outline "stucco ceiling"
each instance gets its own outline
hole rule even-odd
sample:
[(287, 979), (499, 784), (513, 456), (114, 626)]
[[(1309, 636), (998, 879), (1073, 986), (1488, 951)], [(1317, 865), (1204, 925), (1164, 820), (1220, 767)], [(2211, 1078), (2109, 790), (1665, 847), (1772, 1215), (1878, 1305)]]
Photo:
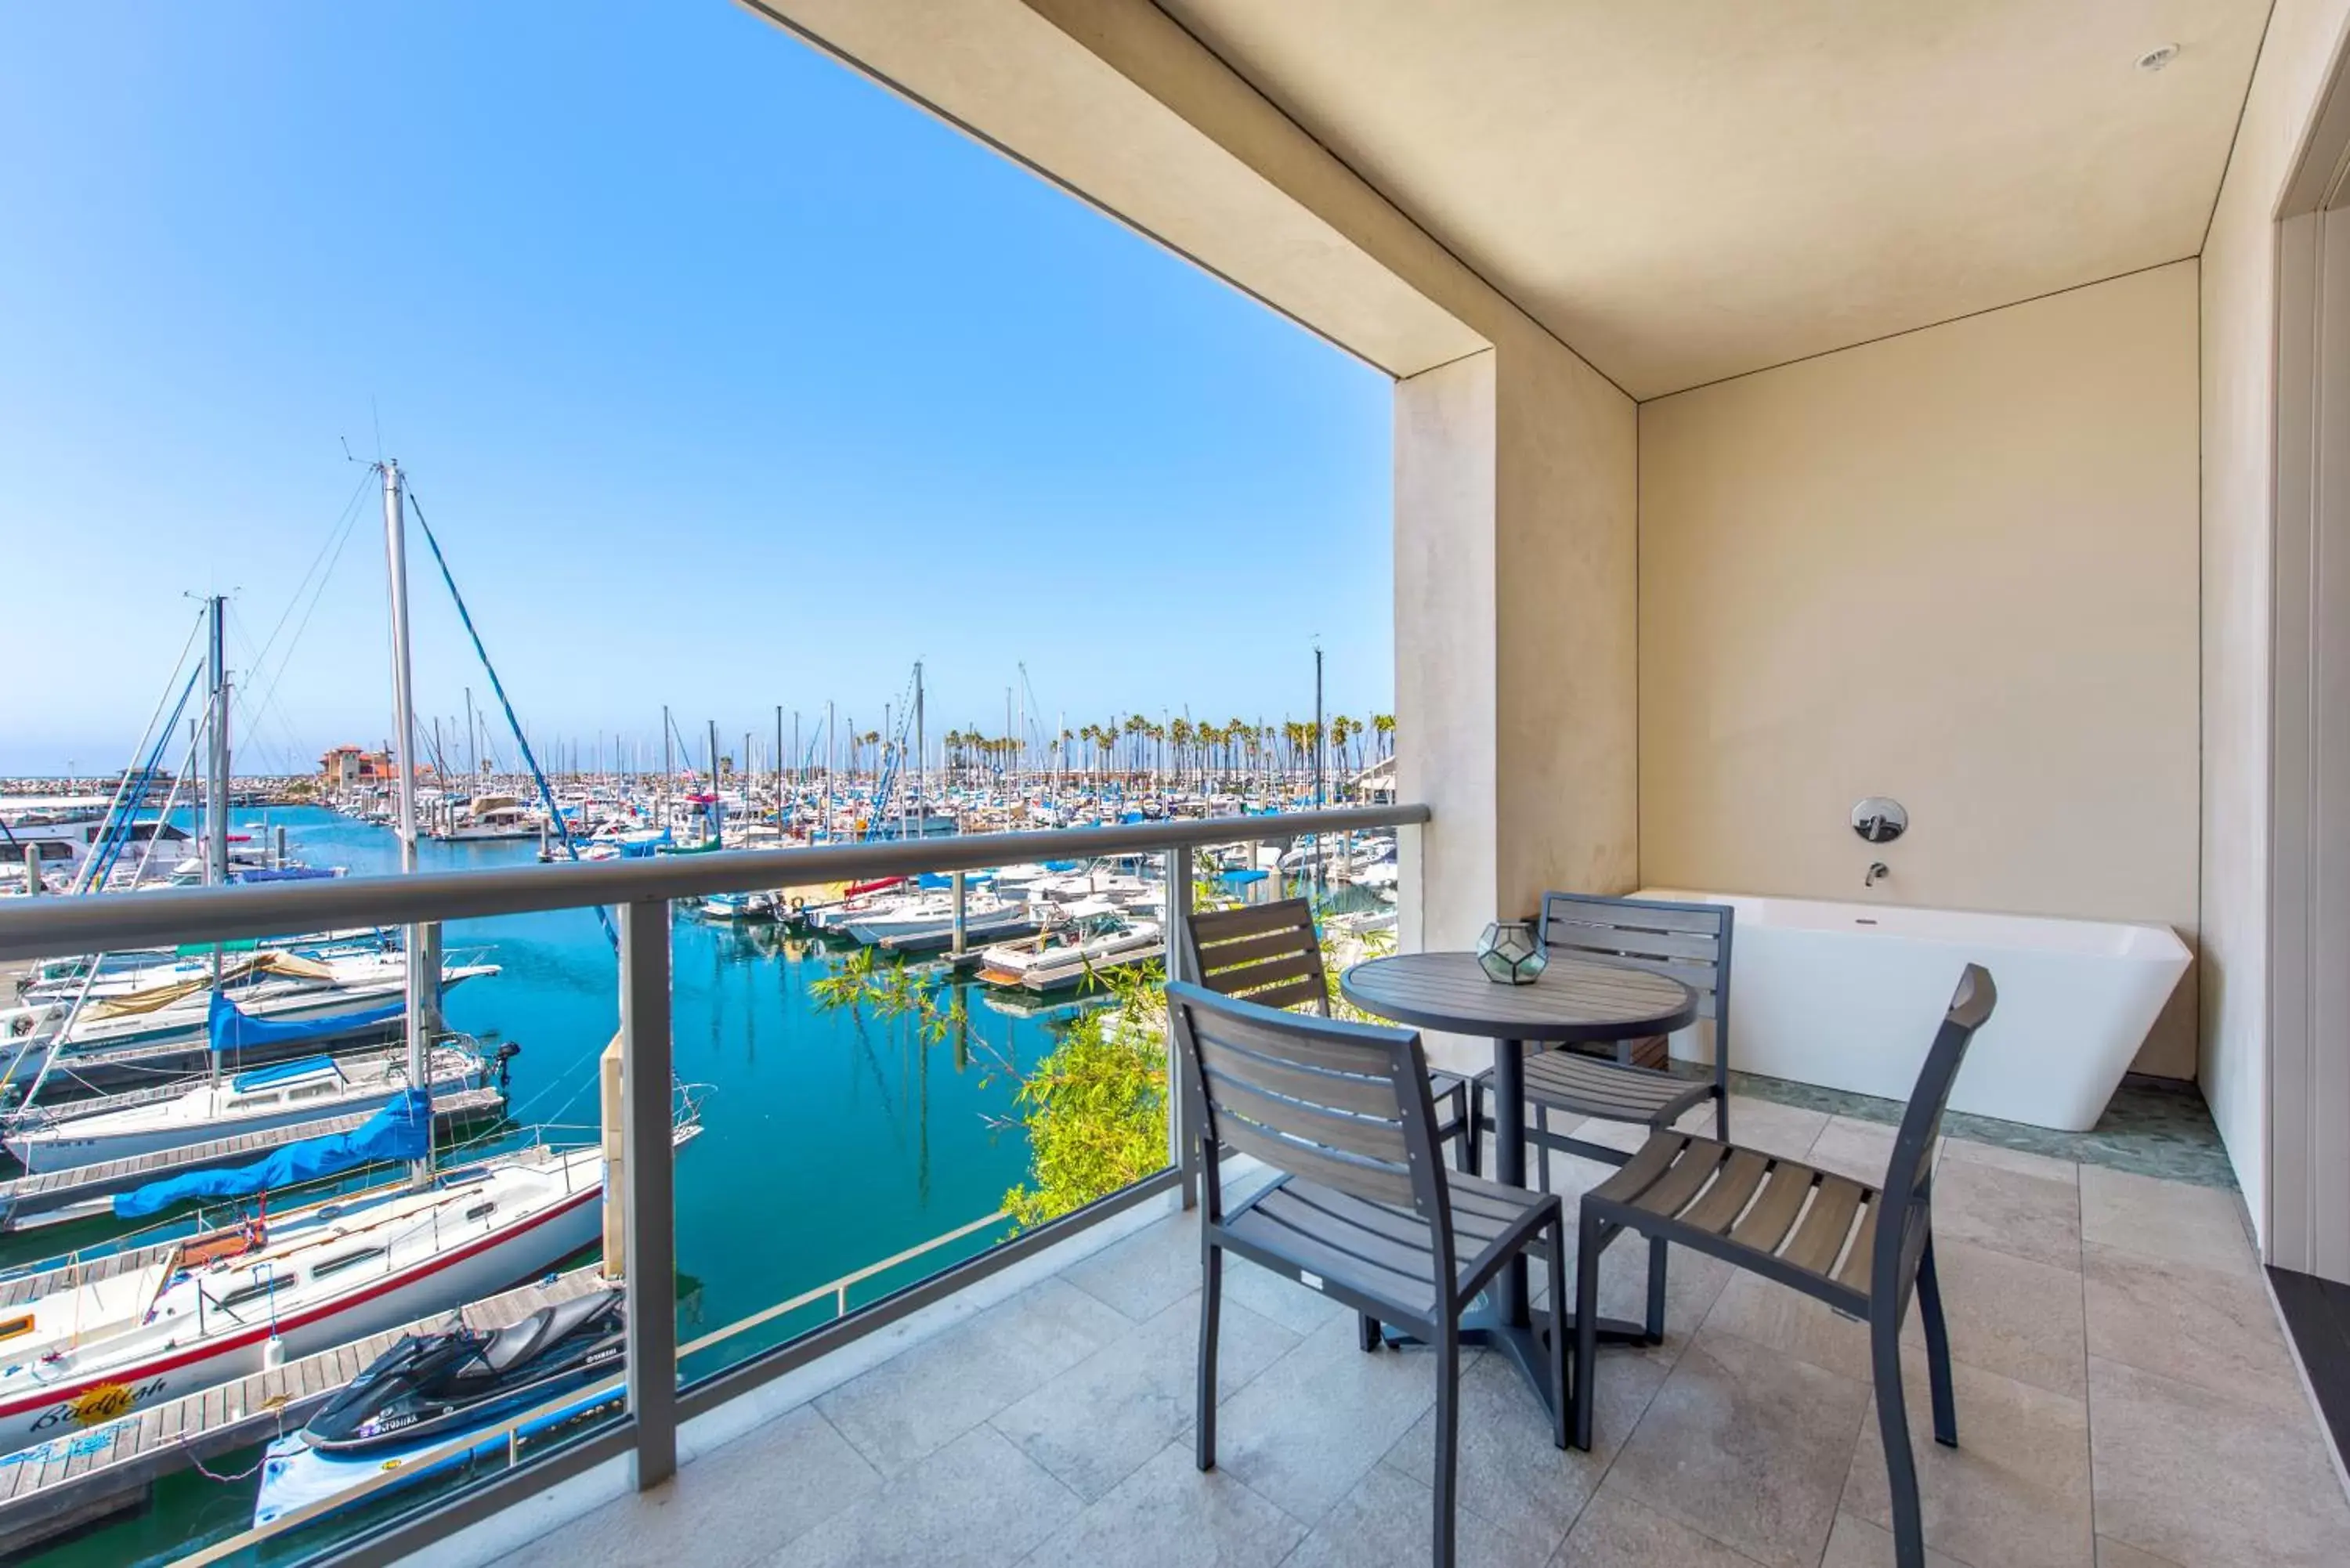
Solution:
[[(1449, 248), (1637, 398), (1647, 398), (2197, 254), (2223, 171), (2270, 0), (1158, 0), (1165, 10)], [(2137, 57), (2163, 43), (2180, 47), (2165, 70), (2139, 70)]]

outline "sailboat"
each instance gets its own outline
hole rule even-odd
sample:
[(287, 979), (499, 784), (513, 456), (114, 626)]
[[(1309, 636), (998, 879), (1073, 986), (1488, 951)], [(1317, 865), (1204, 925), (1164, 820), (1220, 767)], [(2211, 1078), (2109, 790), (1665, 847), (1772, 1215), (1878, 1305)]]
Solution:
[[(241, 1169), (187, 1172), (115, 1197), (115, 1216), (138, 1220), (202, 1198), (259, 1198), (263, 1206), (250, 1218), (176, 1241), (52, 1262), (0, 1280), (0, 1454), (384, 1330), (535, 1275), (598, 1241), (606, 1169), (602, 1148), (536, 1147), (437, 1174), (432, 1161), (428, 1033), (437, 1012), (429, 959), (406, 970), (406, 1089), (354, 1132), (295, 1142)], [(382, 464), (392, 616), (399, 819), (403, 871), (415, 871), (415, 801), (400, 479), (396, 463)], [(407, 1162), (406, 1181), (268, 1217), (266, 1195), (385, 1161)], [(672, 1138), (681, 1146), (699, 1133), (693, 1098), (681, 1095)], [(428, 955), (438, 943), (429, 928), (409, 928), (407, 950)]]
[[(205, 1231), (183, 1240), (49, 1264), (0, 1283), (0, 1454), (388, 1329), (536, 1275), (599, 1240), (604, 1177), (602, 1150), (593, 1146), (565, 1151), (541, 1147), (432, 1178)], [(196, 1197), (251, 1196), (390, 1159), (430, 1168), (431, 1112), (425, 1095), (411, 1089), (354, 1133), (289, 1145), (254, 1167), (176, 1177), (115, 1199), (118, 1217), (140, 1218)], [(681, 1145), (699, 1130), (690, 1113), (676, 1132)]]
[[(29, 1173), (74, 1168), (380, 1109), (410, 1086), (404, 1051), (356, 1057), (313, 1056), (189, 1085), (167, 1085), (20, 1112), (1, 1140)], [(433, 1047), (428, 1064), (429, 1086), (435, 1097), (487, 1084), (492, 1066), (478, 1046), (452, 1038)]]
[[(342, 1033), (351, 1035), (397, 1022), (408, 987), (408, 959), (401, 952), (359, 952), (316, 960), (285, 950), (269, 950), (224, 961), (216, 978), (203, 971), (159, 984), (106, 993), (95, 987), (77, 1015), (68, 1019), (71, 1000), (45, 999), (39, 1016), (57, 1028), (57, 1044), (65, 1053), (199, 1040), (209, 1029), (214, 996), (229, 995), (248, 1016), (281, 1023), (312, 1023), (346, 1013)], [(443, 964), (442, 988), (498, 973), (498, 965), (484, 963)]]

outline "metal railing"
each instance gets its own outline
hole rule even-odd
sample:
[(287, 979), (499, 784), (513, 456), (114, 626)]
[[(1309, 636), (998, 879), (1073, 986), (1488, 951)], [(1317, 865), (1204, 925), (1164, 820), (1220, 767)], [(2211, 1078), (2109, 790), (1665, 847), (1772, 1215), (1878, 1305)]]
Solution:
[(203, 943), (360, 924), (407, 925), (597, 906), (654, 903), (794, 886), (978, 869), (1047, 858), (1102, 858), (1424, 824), (1430, 815), (1425, 805), (1401, 805), (1253, 816), (1224, 816), (1122, 826), (572, 864), (536, 865), (447, 873), (342, 877), (287, 884), (161, 889), (93, 897), (13, 899), (0, 912), (0, 961), (62, 956), (166, 943)]
[[(624, 1115), (621, 1192), (629, 1292), (625, 1416), (453, 1496), (432, 1501), (323, 1553), (322, 1561), (353, 1564), (393, 1563), (569, 1477), (625, 1454), (640, 1490), (675, 1473), (678, 1425), (1151, 1197), (1182, 1188), (1188, 1206), (1194, 1177), (1171, 1093), (1169, 1168), (681, 1389), (677, 1325), (669, 903), (722, 894), (997, 867), (1026, 861), (1166, 856), (1169, 922), (1191, 907), (1192, 849), (1420, 826), (1431, 817), (1425, 805), (1398, 805), (1260, 815), (1215, 816), (1123, 826), (400, 876), (22, 899), (0, 907), (0, 961), (66, 956), (162, 944), (198, 943), (363, 925), (416, 925), (595, 906), (618, 906)], [(1170, 971), (1180, 962), (1180, 943), (1169, 942)]]
[[(586, 1387), (568, 1390), (483, 1428), (472, 1430), (401, 1459), (401, 1462), (358, 1481), (347, 1490), (287, 1511), (267, 1523), (212, 1542), (174, 1561), (183, 1568), (199, 1568), (220, 1562), (428, 1474), (439, 1466), (479, 1453), (486, 1444), (504, 1440), (505, 1469), (516, 1469), (525, 1462), (521, 1446), (529, 1429), (565, 1412), (592, 1407), (614, 1395), (626, 1396), (626, 1376), (619, 1374)], [(830, 1301), (837, 1319), (848, 1316), (851, 1288), (1008, 1220), (1009, 1215), (1000, 1210), (925, 1241), (702, 1335), (679, 1348), (679, 1360), (817, 1303)]]

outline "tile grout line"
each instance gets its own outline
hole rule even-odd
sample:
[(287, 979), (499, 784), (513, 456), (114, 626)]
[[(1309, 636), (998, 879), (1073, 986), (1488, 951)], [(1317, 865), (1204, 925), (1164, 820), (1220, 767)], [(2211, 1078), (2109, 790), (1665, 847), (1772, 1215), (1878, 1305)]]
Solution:
[(2088, 1449), (2087, 1479), (2089, 1496), (2090, 1559), (2095, 1562), (2099, 1527), (2100, 1490), (2097, 1478), (2095, 1382), (2092, 1373), (2086, 1303), (2086, 1279), (2089, 1241), (2086, 1231), (2081, 1163), (2074, 1162), (2076, 1205), (2080, 1214), (2076, 1248), (2082, 1290), (2081, 1327), (2085, 1438)]

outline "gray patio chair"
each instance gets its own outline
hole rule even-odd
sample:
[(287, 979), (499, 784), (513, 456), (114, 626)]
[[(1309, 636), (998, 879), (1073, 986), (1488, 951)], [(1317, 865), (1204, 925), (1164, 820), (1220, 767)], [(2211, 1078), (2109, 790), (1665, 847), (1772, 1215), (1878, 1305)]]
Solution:
[[(1222, 1145), (1254, 1157), (1284, 1174), (1226, 1212), (1218, 1181), (1203, 1182), (1201, 1324), (1198, 1375), (1197, 1466), (1204, 1471), (1215, 1466), (1217, 1344), (1223, 1252), (1230, 1251), (1351, 1307), (1367, 1319), (1398, 1324), (1437, 1351), (1433, 1563), (1443, 1568), (1454, 1563), (1461, 1316), (1511, 1259), (1539, 1245), (1546, 1259), (1552, 1307), (1564, 1301), (1564, 1210), (1559, 1199), (1447, 1170), (1439, 1154), (1433, 1105), (1421, 1044), (1416, 1031), (1302, 1016), (1177, 982), (1167, 987), (1189, 1119), (1206, 1150)], [(1554, 1317), (1549, 1336), (1549, 1392), (1556, 1445), (1567, 1446), (1565, 1334)]]
[(1596, 1283), (1601, 1252), (1625, 1228), (1704, 1252), (1802, 1293), (1868, 1324), (1877, 1417), (1887, 1459), (1898, 1568), (1924, 1568), (1926, 1560), (1915, 1463), (1907, 1425), (1900, 1366), (1900, 1333), (1913, 1286), (1920, 1311), (1928, 1356), (1935, 1438), (1945, 1447), (1958, 1444), (1948, 1337), (1935, 1266), (1930, 1209), (1934, 1151), (1951, 1086), (1972, 1037), (1992, 1012), (1997, 992), (1986, 970), (1969, 964), (1912, 1090), (1881, 1190), (1809, 1166), (1677, 1131), (1659, 1131), (1619, 1172), (1583, 1197), (1580, 1230), (1576, 1369), (1573, 1384), (1575, 1446), (1590, 1448), (1595, 1397)]
[[(1631, 1157), (1622, 1149), (1552, 1130), (1550, 1113), (1638, 1125), (1660, 1132), (1711, 1098), (1714, 1105), (1716, 1137), (1728, 1141), (1731, 967), (1734, 911), (1729, 905), (1638, 899), (1551, 892), (1542, 901), (1541, 937), (1549, 954), (1622, 964), (1671, 976), (1696, 992), (1700, 1017), (1713, 1020), (1713, 1072), (1710, 1082), (1681, 1077), (1665, 1068), (1637, 1064), (1636, 1056), (1668, 1060), (1663, 1038), (1619, 1043), (1613, 1061), (1568, 1047), (1530, 1054), (1523, 1064), (1524, 1094), (1532, 1117), (1522, 1137), (1537, 1149), (1537, 1188), (1551, 1190), (1550, 1155), (1553, 1149), (1620, 1167)], [(1651, 1241), (1645, 1335), (1652, 1344), (1663, 1338), (1668, 1257), (1666, 1242)], [(1492, 1070), (1478, 1074), (1471, 1093), (1476, 1128), (1497, 1127), (1497, 1114), (1488, 1109)]]
[[(1218, 993), (1284, 1009), (1307, 1004), (1325, 1018), (1331, 1012), (1327, 975), (1311, 907), (1305, 898), (1291, 898), (1234, 909), (1187, 913), (1181, 924), (1181, 936), (1188, 962), (1185, 977)], [(1471, 1130), (1471, 1085), (1467, 1077), (1440, 1071), (1430, 1071), (1431, 1092), (1439, 1106), (1438, 1138), (1453, 1146), (1457, 1165), (1472, 1174), (1478, 1170), (1478, 1145)]]

